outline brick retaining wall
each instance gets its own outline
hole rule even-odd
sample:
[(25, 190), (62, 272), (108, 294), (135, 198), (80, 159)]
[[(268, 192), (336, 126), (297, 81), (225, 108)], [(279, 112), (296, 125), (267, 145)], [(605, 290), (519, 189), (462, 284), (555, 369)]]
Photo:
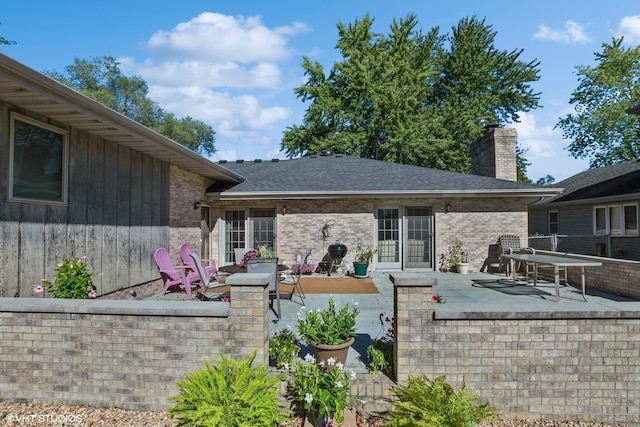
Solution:
[(166, 410), (169, 404), (166, 399), (179, 393), (176, 384), (188, 372), (204, 367), (203, 360), (219, 359), (220, 355), (237, 358), (249, 356), (256, 348), (258, 353), (254, 363), (268, 363), (268, 275), (241, 275), (242, 283), (232, 277), (227, 281), (231, 286), (231, 302), (166, 301), (67, 300), (27, 298), (0, 298), (0, 400), (34, 403), (47, 403), (120, 408), (134, 410)]
[(468, 388), (497, 407), (507, 419), (546, 419), (613, 423), (640, 424), (640, 314), (637, 303), (629, 303), (634, 310), (598, 313), (586, 312), (513, 312), (493, 313), (480, 307), (472, 313), (457, 311), (452, 304), (447, 304), (446, 311), (433, 306), (431, 301), (432, 287), (426, 280), (400, 274), (394, 276), (395, 295), (397, 379), (404, 384), (409, 376), (426, 375), (430, 378), (446, 374), (447, 381), (457, 388), (465, 381)]

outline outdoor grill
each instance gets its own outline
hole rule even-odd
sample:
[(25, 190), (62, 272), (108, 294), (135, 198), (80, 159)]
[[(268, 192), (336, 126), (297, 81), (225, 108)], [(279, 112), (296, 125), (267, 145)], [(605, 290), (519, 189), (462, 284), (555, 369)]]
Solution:
[(348, 250), (347, 246), (337, 241), (333, 244), (329, 245), (328, 250), (328, 254), (331, 259), (331, 262), (328, 269), (328, 275), (329, 277), (334, 267), (335, 266), (341, 266), (346, 269), (343, 262), (343, 259), (346, 255)]

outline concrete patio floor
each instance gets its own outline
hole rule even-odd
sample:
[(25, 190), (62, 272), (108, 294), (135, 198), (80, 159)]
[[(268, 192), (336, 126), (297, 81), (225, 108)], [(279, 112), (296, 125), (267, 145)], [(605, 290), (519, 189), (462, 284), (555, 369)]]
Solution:
[[(490, 313), (506, 317), (512, 313), (520, 311), (534, 312), (550, 317), (560, 312), (591, 312), (596, 314), (620, 310), (640, 311), (640, 302), (634, 301), (589, 289), (589, 282), (586, 289), (587, 301), (583, 300), (580, 289), (572, 286), (560, 285), (560, 301), (555, 301), (555, 287), (552, 281), (541, 279), (535, 288), (532, 282), (520, 281), (514, 283), (502, 273), (471, 273), (467, 274), (427, 272), (375, 271), (369, 275), (380, 292), (376, 294), (306, 294), (304, 304), (307, 308), (322, 309), (328, 306), (329, 297), (333, 297), (338, 307), (350, 302), (357, 302), (360, 309), (356, 324), (357, 335), (354, 343), (349, 352), (346, 367), (358, 373), (367, 372), (367, 348), (377, 338), (383, 337), (389, 325), (384, 321), (386, 317), (393, 318), (393, 284), (390, 278), (404, 276), (437, 277), (437, 284), (433, 290), (433, 294), (439, 294), (447, 303), (435, 305), (436, 318), (473, 318), (473, 313)], [(278, 322), (274, 313), (270, 311), (271, 335), (284, 328), (292, 328), (295, 332), (297, 315), (303, 306), (301, 299), (295, 293), (291, 299), (281, 298), (281, 318)], [(157, 295), (152, 298), (167, 299), (190, 299), (183, 294), (168, 294), (161, 296)], [(301, 357), (314, 351), (310, 346), (302, 346)], [(195, 298), (195, 291), (191, 298)]]
[[(424, 273), (375, 271), (370, 274), (380, 294), (306, 294), (304, 305), (308, 308), (326, 308), (332, 295), (338, 307), (352, 301), (357, 302), (360, 310), (356, 324), (357, 336), (348, 356), (346, 366), (358, 373), (367, 371), (367, 349), (374, 339), (383, 337), (389, 325), (383, 321), (387, 317), (393, 317), (393, 284), (389, 277), (410, 276), (437, 277), (437, 284), (432, 291), (440, 295), (447, 303), (436, 305), (436, 316), (455, 317), (456, 312), (467, 312), (476, 310), (507, 313), (520, 310), (539, 312), (590, 311), (595, 313), (614, 310), (640, 310), (640, 303), (600, 292), (590, 290), (587, 283), (587, 303), (583, 299), (580, 289), (572, 286), (560, 285), (560, 300), (555, 302), (555, 287), (554, 282), (542, 279), (535, 288), (532, 282), (519, 281), (515, 284), (503, 274), (475, 273), (465, 274), (428, 272)], [(295, 293), (291, 300), (281, 299), (282, 317), (277, 323), (274, 313), (270, 314), (273, 324), (271, 334), (277, 332), (278, 328), (296, 327), (296, 316), (302, 307), (301, 299)], [(313, 351), (311, 347), (304, 347), (301, 352), (301, 356)]]

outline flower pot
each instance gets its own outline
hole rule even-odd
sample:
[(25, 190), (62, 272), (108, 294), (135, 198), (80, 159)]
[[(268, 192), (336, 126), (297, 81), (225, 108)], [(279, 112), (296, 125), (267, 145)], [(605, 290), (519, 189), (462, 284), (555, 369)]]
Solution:
[(458, 263), (456, 267), (458, 273), (463, 274), (467, 274), (469, 269), (469, 263)]
[(324, 361), (325, 363), (325, 369), (327, 360), (332, 357), (338, 362), (345, 364), (349, 348), (353, 343), (355, 341), (354, 337), (350, 337), (348, 340), (343, 343), (334, 345), (328, 344), (321, 344), (314, 342), (309, 343), (313, 346), (315, 353), (317, 362)]
[(367, 277), (368, 263), (361, 263), (355, 262), (353, 263), (354, 269), (354, 277), (359, 278), (365, 278)]

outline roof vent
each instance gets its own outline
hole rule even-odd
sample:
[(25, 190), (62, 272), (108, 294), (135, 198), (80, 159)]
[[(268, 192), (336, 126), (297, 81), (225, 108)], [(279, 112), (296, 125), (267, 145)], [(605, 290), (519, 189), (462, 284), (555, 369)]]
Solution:
[(219, 160), (219, 164), (226, 164), (227, 162), (227, 160)]
[(333, 156), (333, 154), (334, 154), (332, 150), (321, 150), (319, 153), (320, 156)]
[(271, 162), (276, 163), (274, 162), (279, 162), (279, 159), (278, 158), (275, 158), (271, 159)]
[(254, 163), (261, 163), (262, 161), (262, 159), (254, 159)]
[(240, 159), (241, 160), (236, 160), (236, 163), (244, 163), (244, 160)]

